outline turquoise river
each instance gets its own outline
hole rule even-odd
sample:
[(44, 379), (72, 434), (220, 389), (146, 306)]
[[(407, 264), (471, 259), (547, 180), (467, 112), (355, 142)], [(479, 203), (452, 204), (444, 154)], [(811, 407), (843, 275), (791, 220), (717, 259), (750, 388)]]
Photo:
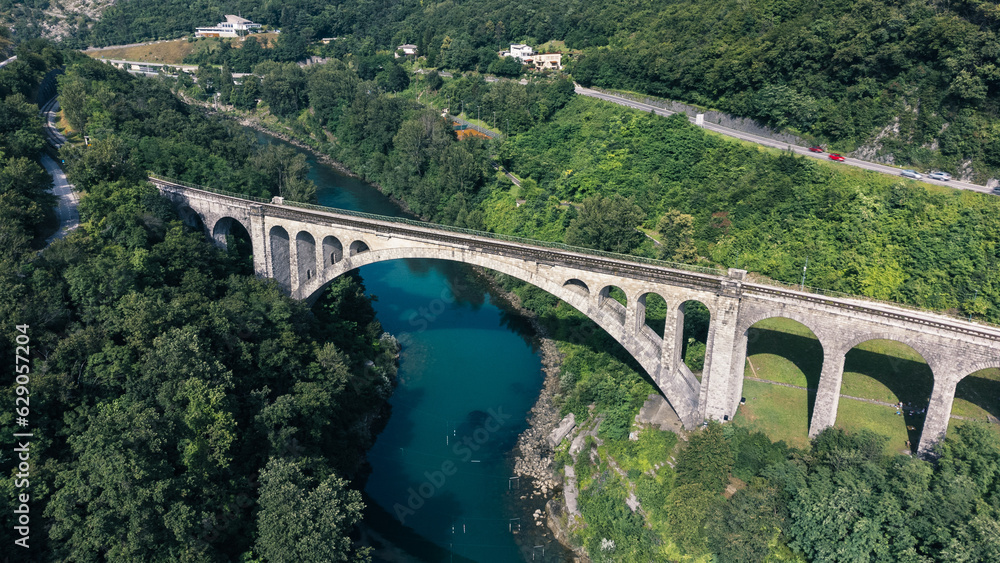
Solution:
[[(398, 260), (363, 267), (360, 272), (383, 327), (402, 342), (398, 385), (391, 399), (392, 415), (368, 456), (372, 467), (365, 491), (367, 528), (396, 547), (375, 560), (437, 562), (474, 561), (483, 563), (529, 561), (567, 561), (569, 554), (545, 528), (532, 522), (531, 512), (543, 503), (520, 498), (530, 492), (524, 480), (514, 479), (512, 450), (520, 433), (527, 427), (526, 415), (537, 400), (544, 379), (531, 325), (498, 302), (481, 278), (468, 266), (439, 260)], [(375, 188), (316, 160), (311, 153), (295, 148), (309, 159), (310, 177), (318, 187), (318, 203), (327, 206), (402, 217), (401, 209)], [(274, 138), (258, 135), (260, 142), (286, 144)]]

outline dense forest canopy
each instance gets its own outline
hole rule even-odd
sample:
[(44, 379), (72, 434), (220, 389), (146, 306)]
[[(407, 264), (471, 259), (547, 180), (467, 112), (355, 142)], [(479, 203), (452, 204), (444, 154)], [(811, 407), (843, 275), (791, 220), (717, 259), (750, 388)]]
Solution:
[[(260, 86), (253, 80), (233, 88), (228, 97), (237, 108), (248, 90), (259, 91), (261, 103), (326, 152), (430, 220), (461, 226), (677, 261), (741, 267), (783, 282), (799, 284), (805, 259), (809, 258), (808, 285), (1000, 321), (1000, 280), (998, 276), (1000, 227), (997, 198), (982, 193), (925, 188), (896, 177), (834, 168), (827, 164), (786, 153), (771, 153), (708, 133), (679, 116), (665, 118), (574, 95), (569, 80), (538, 81), (523, 85), (507, 80), (489, 84), (476, 75), (450, 79), (431, 89), (431, 77), (419, 79), (399, 94), (377, 88), (379, 75), (359, 76), (358, 56), (303, 70), (290, 63), (260, 65)], [(501, 141), (459, 140), (437, 113), (408, 101), (417, 95), (441, 106), (460, 99), (467, 113), (489, 115), (508, 136)], [(489, 172), (490, 152), (525, 181), (516, 189)], [(186, 90), (205, 97), (196, 84)], [(653, 237), (644, 237), (636, 229), (646, 229)]]
[[(298, 561), (367, 560), (366, 549), (356, 549), (349, 535), (361, 516), (360, 494), (350, 484), (362, 475), (364, 456), (380, 426), (394, 382), (396, 342), (383, 334), (359, 277), (341, 277), (312, 309), (284, 295), (275, 283), (255, 277), (241, 240), (230, 238), (229, 251), (215, 248), (198, 228), (187, 227), (145, 177), (146, 167), (191, 179), (217, 172), (229, 188), (246, 193), (249, 185), (266, 186), (306, 200), (311, 196), (300, 158), (257, 145), (246, 131), (188, 108), (160, 83), (139, 79), (79, 55), (70, 55), (62, 83), (70, 122), (95, 134), (90, 147), (65, 149), (69, 178), (81, 192), (82, 227), (36, 254), (29, 243), (43, 229), (36, 218), (53, 205), (49, 179), (37, 162), (38, 108), (21, 93), (36, 88), (39, 74), (11, 68), (0, 70), (0, 86), (13, 89), (0, 104), (4, 132), (0, 168), (0, 300), (0, 362), (14, 366), (16, 335), (29, 338), (30, 457), (30, 488), (18, 483), (17, 456), (0, 456), (4, 555), (15, 561), (116, 560), (167, 561)], [(17, 448), (14, 400), (18, 395), (13, 377), (4, 379), (2, 393), (3, 452)], [(16, 497), (30, 492), (30, 549), (14, 547)], [(325, 528), (321, 536), (309, 531), (319, 521)]]

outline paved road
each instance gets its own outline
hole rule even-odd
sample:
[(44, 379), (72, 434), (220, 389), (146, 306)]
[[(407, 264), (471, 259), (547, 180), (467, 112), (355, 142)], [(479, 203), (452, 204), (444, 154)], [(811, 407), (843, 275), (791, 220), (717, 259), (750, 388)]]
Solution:
[[(809, 152), (808, 147), (802, 147), (747, 133), (727, 128), (711, 123), (705, 122), (701, 127), (731, 137), (736, 138), (775, 148), (790, 150), (798, 154), (822, 160), (829, 160), (828, 155)], [(675, 112), (655, 106), (600, 92), (577, 85), (575, 93), (646, 111), (652, 111), (657, 114), (667, 116)], [(890, 166), (847, 157), (841, 164), (897, 176), (902, 169)], [(985, 186), (954, 180), (946, 182), (930, 180), (925, 177), (921, 182), (987, 193), (991, 193), (990, 189)], [(691, 122), (696, 120), (692, 117), (688, 117)]]
[(59, 132), (55, 125), (56, 115), (59, 110), (59, 104), (57, 98), (53, 97), (42, 107), (41, 111), (42, 115), (45, 119), (45, 132), (48, 142), (56, 149), (60, 148), (67, 141), (66, 137)]
[(8, 64), (18, 59), (16, 55), (13, 56), (1, 62), (0, 63), (0, 68), (2, 68)]
[[(47, 239), (47, 243), (63, 238), (71, 231), (79, 226), (78, 197), (74, 190), (73, 185), (69, 184), (63, 171), (57, 163), (47, 154), (43, 154), (41, 158), (42, 164), (53, 180), (53, 194), (58, 197), (56, 212), (60, 225), (58, 231)], [(45, 119), (45, 130), (48, 142), (58, 149), (66, 142), (66, 137), (59, 132), (54, 123), (59, 106), (57, 98), (53, 97), (43, 107), (41, 111)]]
[(77, 209), (78, 197), (74, 190), (73, 185), (69, 184), (63, 171), (55, 161), (45, 153), (41, 159), (42, 164), (53, 179), (53, 194), (59, 198), (56, 210), (60, 225), (59, 230), (46, 240), (47, 244), (64, 237), (79, 226), (79, 215)]

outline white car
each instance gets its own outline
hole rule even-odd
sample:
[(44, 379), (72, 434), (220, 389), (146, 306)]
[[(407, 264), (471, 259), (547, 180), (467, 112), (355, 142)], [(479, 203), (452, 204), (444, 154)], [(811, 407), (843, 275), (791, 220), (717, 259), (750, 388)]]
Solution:
[(945, 172), (937, 171), (932, 172), (927, 175), (929, 179), (944, 181), (949, 181), (952, 179), (951, 175)]
[(922, 179), (923, 175), (913, 170), (905, 169), (900, 172), (901, 176), (910, 178), (915, 179)]

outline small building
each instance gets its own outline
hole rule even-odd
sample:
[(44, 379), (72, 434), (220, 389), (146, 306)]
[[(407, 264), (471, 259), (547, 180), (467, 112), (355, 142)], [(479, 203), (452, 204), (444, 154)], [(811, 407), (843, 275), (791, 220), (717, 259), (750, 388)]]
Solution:
[[(557, 53), (551, 54), (537, 54), (532, 56), (531, 61), (538, 70), (562, 70), (561, 58), (563, 54)], [(530, 62), (526, 60), (525, 62)]]
[(248, 33), (254, 32), (260, 29), (261, 25), (235, 15), (225, 15), (226, 21), (222, 22), (211, 27), (202, 27), (196, 28), (196, 37), (238, 37)]
[(397, 47), (395, 54), (395, 59), (400, 57), (399, 53), (402, 52), (404, 56), (416, 56), (418, 53), (418, 46), (411, 44), (404, 44)]
[(533, 49), (529, 45), (519, 44), (510, 44), (509, 56), (521, 59), (523, 61), (526, 59), (531, 57), (534, 53)]

